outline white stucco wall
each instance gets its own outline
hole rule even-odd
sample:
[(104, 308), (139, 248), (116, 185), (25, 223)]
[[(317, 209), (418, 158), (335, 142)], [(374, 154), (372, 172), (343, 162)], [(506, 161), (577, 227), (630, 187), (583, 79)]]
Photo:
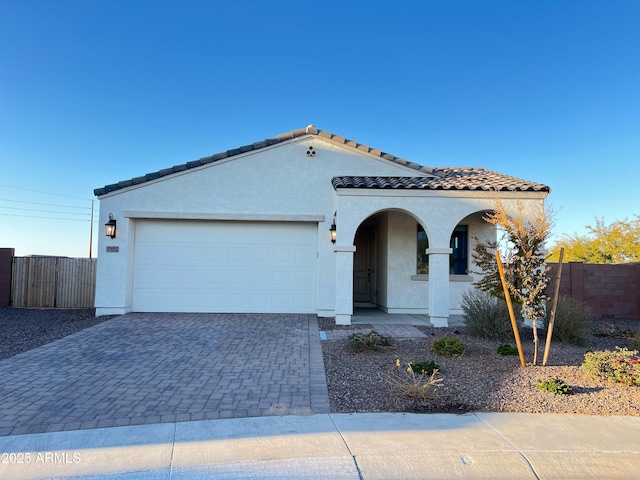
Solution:
[[(337, 208), (337, 198), (330, 179), (335, 175), (410, 176), (420, 175), (415, 170), (349, 149), (341, 148), (316, 136), (310, 136), (234, 157), (136, 186), (123, 189), (100, 197), (100, 223), (105, 224), (111, 212), (117, 221), (117, 236), (114, 240), (103, 235), (99, 236), (96, 307), (101, 314), (128, 312), (131, 307), (132, 262), (135, 218), (151, 216), (177, 218), (216, 218), (224, 214), (229, 218), (246, 218), (253, 219), (278, 215), (291, 218), (298, 216), (322, 216), (318, 229), (318, 282), (317, 307), (320, 315), (333, 315), (335, 310), (335, 286), (336, 266), (334, 248), (330, 241), (328, 232)], [(312, 144), (317, 155), (309, 158), (305, 153)], [(119, 252), (107, 252), (107, 246), (118, 248)]]
[[(111, 212), (117, 221), (117, 236), (114, 240), (103, 235), (99, 236), (96, 300), (97, 314), (126, 313), (131, 309), (135, 223), (139, 218), (175, 218), (179, 219), (312, 221), (318, 223), (317, 311), (320, 316), (336, 316), (336, 321), (349, 322), (352, 311), (352, 274), (354, 237), (359, 224), (378, 212), (389, 212), (379, 218), (380, 235), (377, 240), (377, 302), (391, 312), (436, 312), (444, 323), (449, 313), (457, 313), (460, 295), (470, 282), (450, 282), (446, 262), (451, 234), (457, 224), (475, 212), (491, 209), (496, 193), (469, 191), (444, 191), (365, 189), (333, 189), (331, 177), (343, 175), (372, 176), (420, 176), (419, 172), (352, 149), (339, 147), (314, 135), (297, 139), (124, 189), (100, 197), (100, 223), (105, 224)], [(429, 237), (430, 246), (438, 255), (428, 281), (414, 280), (416, 256), (416, 219), (423, 225)], [(499, 192), (507, 208), (513, 208), (519, 198), (530, 212), (541, 205), (546, 193)], [(330, 243), (328, 230), (336, 213), (337, 244)], [(469, 223), (469, 238), (484, 226)], [(305, 154), (312, 144), (317, 155), (309, 157)], [(118, 252), (107, 252), (107, 247), (117, 248)]]

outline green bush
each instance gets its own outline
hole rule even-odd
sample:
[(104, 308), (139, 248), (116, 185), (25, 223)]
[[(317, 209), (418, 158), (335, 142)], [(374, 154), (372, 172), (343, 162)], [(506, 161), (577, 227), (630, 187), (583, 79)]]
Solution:
[(480, 290), (474, 289), (474, 290), (463, 293), (461, 306), (463, 310), (463, 315), (468, 332), (472, 335), (488, 339), (503, 340), (513, 337), (513, 328), (511, 322), (507, 305), (505, 301)]
[(351, 334), (348, 338), (348, 340), (350, 347), (357, 351), (368, 350), (377, 350), (391, 346), (392, 344), (391, 338), (380, 334), (372, 330), (366, 334), (358, 333)]
[(409, 363), (409, 367), (413, 372), (424, 375), (431, 375), (435, 371), (440, 370), (440, 365), (436, 364), (434, 360), (430, 360), (423, 362), (413, 362)]
[(536, 388), (551, 393), (559, 395), (565, 395), (573, 393), (572, 387), (563, 380), (559, 378), (550, 377), (544, 380), (538, 380), (536, 383)]
[[(583, 346), (588, 345), (593, 331), (593, 322), (591, 310), (586, 304), (574, 298), (566, 296), (561, 296), (558, 300), (553, 330), (553, 340), (558, 340), (562, 342)], [(550, 318), (551, 309), (551, 305), (548, 305), (545, 320), (545, 330), (547, 330)]]
[(596, 378), (606, 380), (613, 383), (621, 383), (628, 386), (640, 386), (640, 360), (637, 350), (629, 350), (625, 348), (616, 347), (616, 351), (612, 351), (608, 350), (600, 351), (587, 352), (582, 366), (589, 375)]
[(431, 343), (431, 348), (436, 354), (452, 356), (455, 355), (461, 355), (464, 353), (465, 347), (464, 343), (460, 339), (443, 336), (435, 339)]
[(503, 345), (498, 346), (497, 352), (501, 355), (505, 356), (514, 355), (518, 355), (518, 352), (519, 353), (517, 348), (511, 345), (507, 344), (503, 344)]

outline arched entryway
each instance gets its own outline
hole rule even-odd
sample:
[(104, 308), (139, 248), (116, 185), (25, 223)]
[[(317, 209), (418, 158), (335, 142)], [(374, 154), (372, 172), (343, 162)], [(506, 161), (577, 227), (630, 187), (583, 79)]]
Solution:
[(433, 296), (452, 315), (461, 315), (458, 299), (463, 292), (471, 288), (474, 280), (472, 260), (473, 247), (477, 241), (489, 240), (493, 232), (482, 217), (485, 212), (474, 212), (459, 220), (458, 224), (449, 226), (449, 238), (445, 245), (440, 244), (434, 248), (426, 232), (443, 228), (434, 222), (424, 226), (414, 213), (399, 208), (391, 208), (375, 212), (366, 218), (357, 226), (354, 236), (352, 291), (352, 303), (354, 311), (358, 310), (358, 315), (367, 315), (366, 309), (375, 309), (393, 315), (414, 315), (430, 317), (434, 302), (429, 300)]
[(428, 314), (428, 284), (426, 278), (418, 278), (417, 264), (418, 229), (425, 230), (413, 214), (400, 209), (387, 209), (375, 213), (363, 220), (357, 228), (354, 236), (353, 273), (353, 308), (377, 308), (389, 313), (398, 314)]
[[(470, 265), (473, 246), (476, 237), (480, 240), (495, 238), (495, 228), (482, 219), (483, 213), (492, 207), (491, 195), (473, 193), (437, 194), (427, 191), (401, 192), (371, 189), (363, 191), (339, 191), (336, 220), (337, 241), (334, 247), (335, 259), (335, 316), (337, 324), (350, 324), (356, 298), (361, 294), (354, 284), (368, 277), (370, 281), (368, 288), (361, 291), (364, 299), (384, 311), (394, 314), (428, 314), (431, 324), (438, 326), (447, 326), (449, 317), (460, 313), (461, 293), (471, 288), (474, 280)], [(418, 225), (422, 226), (429, 242), (428, 247), (419, 254), (428, 258), (428, 269), (426, 273), (417, 271), (418, 259)], [(356, 253), (363, 243), (374, 246), (373, 256), (355, 258)], [(359, 260), (373, 257), (372, 266)], [(453, 255), (456, 249), (462, 249), (465, 255)], [(374, 234), (363, 233), (370, 224)], [(354, 269), (354, 262), (360, 264)], [(532, 203), (540, 201), (532, 198)]]

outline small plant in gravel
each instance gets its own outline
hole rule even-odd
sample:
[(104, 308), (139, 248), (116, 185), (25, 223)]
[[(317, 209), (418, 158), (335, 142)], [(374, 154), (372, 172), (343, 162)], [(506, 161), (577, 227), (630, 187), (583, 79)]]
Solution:
[(595, 329), (593, 333), (595, 336), (615, 338), (625, 340), (629, 343), (632, 349), (636, 350), (640, 350), (640, 334), (631, 328), (627, 327), (619, 327), (613, 324), (610, 324), (605, 326), (601, 326)]
[(608, 350), (587, 352), (582, 366), (588, 374), (593, 377), (606, 380), (613, 383), (619, 383), (629, 386), (640, 386), (640, 358), (637, 350), (629, 350), (625, 348), (617, 347), (615, 351)]
[(431, 348), (436, 354), (450, 356), (455, 356), (462, 355), (465, 350), (465, 345), (460, 339), (445, 336), (434, 339), (431, 343)]
[(487, 339), (502, 340), (513, 337), (513, 330), (506, 301), (481, 290), (476, 289), (462, 294), (462, 306), (466, 329), (472, 335)]
[(437, 394), (437, 390), (442, 386), (443, 380), (439, 375), (438, 369), (434, 369), (431, 373), (417, 373), (412, 367), (412, 363), (406, 363), (406, 369), (403, 365), (400, 359), (396, 359), (395, 368), (391, 374), (382, 374), (385, 381), (394, 387), (402, 397), (423, 402), (434, 398)]
[(543, 391), (558, 395), (567, 395), (573, 393), (572, 387), (563, 380), (559, 378), (550, 377), (544, 380), (538, 380), (536, 383), (536, 388)]
[(518, 355), (518, 349), (515, 347), (511, 345), (507, 344), (503, 344), (498, 346), (497, 352), (501, 355), (506, 356), (514, 355)]
[(391, 347), (392, 345), (391, 337), (385, 336), (378, 333), (372, 330), (367, 333), (354, 333), (348, 336), (348, 340), (350, 347), (356, 351), (371, 350), (379, 350), (385, 348)]
[(411, 362), (408, 364), (412, 371), (418, 374), (424, 374), (431, 375), (435, 371), (440, 370), (440, 365), (436, 364), (434, 360), (428, 360), (424, 362)]
[[(553, 331), (553, 339), (563, 342), (583, 346), (588, 345), (593, 331), (593, 322), (591, 310), (586, 304), (574, 298), (566, 296), (559, 296), (555, 316)], [(551, 309), (548, 305), (544, 322), (545, 330), (548, 329), (550, 318)]]
[(594, 335), (602, 337), (607, 337), (625, 339), (634, 337), (634, 335), (638, 335), (634, 330), (628, 327), (623, 328), (618, 326), (614, 324), (610, 324), (605, 326), (601, 326), (595, 329), (594, 330)]

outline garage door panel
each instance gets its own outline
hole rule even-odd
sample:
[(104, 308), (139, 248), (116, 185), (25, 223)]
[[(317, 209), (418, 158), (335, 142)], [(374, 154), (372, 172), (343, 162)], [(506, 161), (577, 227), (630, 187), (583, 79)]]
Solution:
[(250, 312), (314, 313), (316, 309), (317, 224), (265, 222), (211, 222), (138, 220), (136, 224), (132, 307), (134, 311)]

